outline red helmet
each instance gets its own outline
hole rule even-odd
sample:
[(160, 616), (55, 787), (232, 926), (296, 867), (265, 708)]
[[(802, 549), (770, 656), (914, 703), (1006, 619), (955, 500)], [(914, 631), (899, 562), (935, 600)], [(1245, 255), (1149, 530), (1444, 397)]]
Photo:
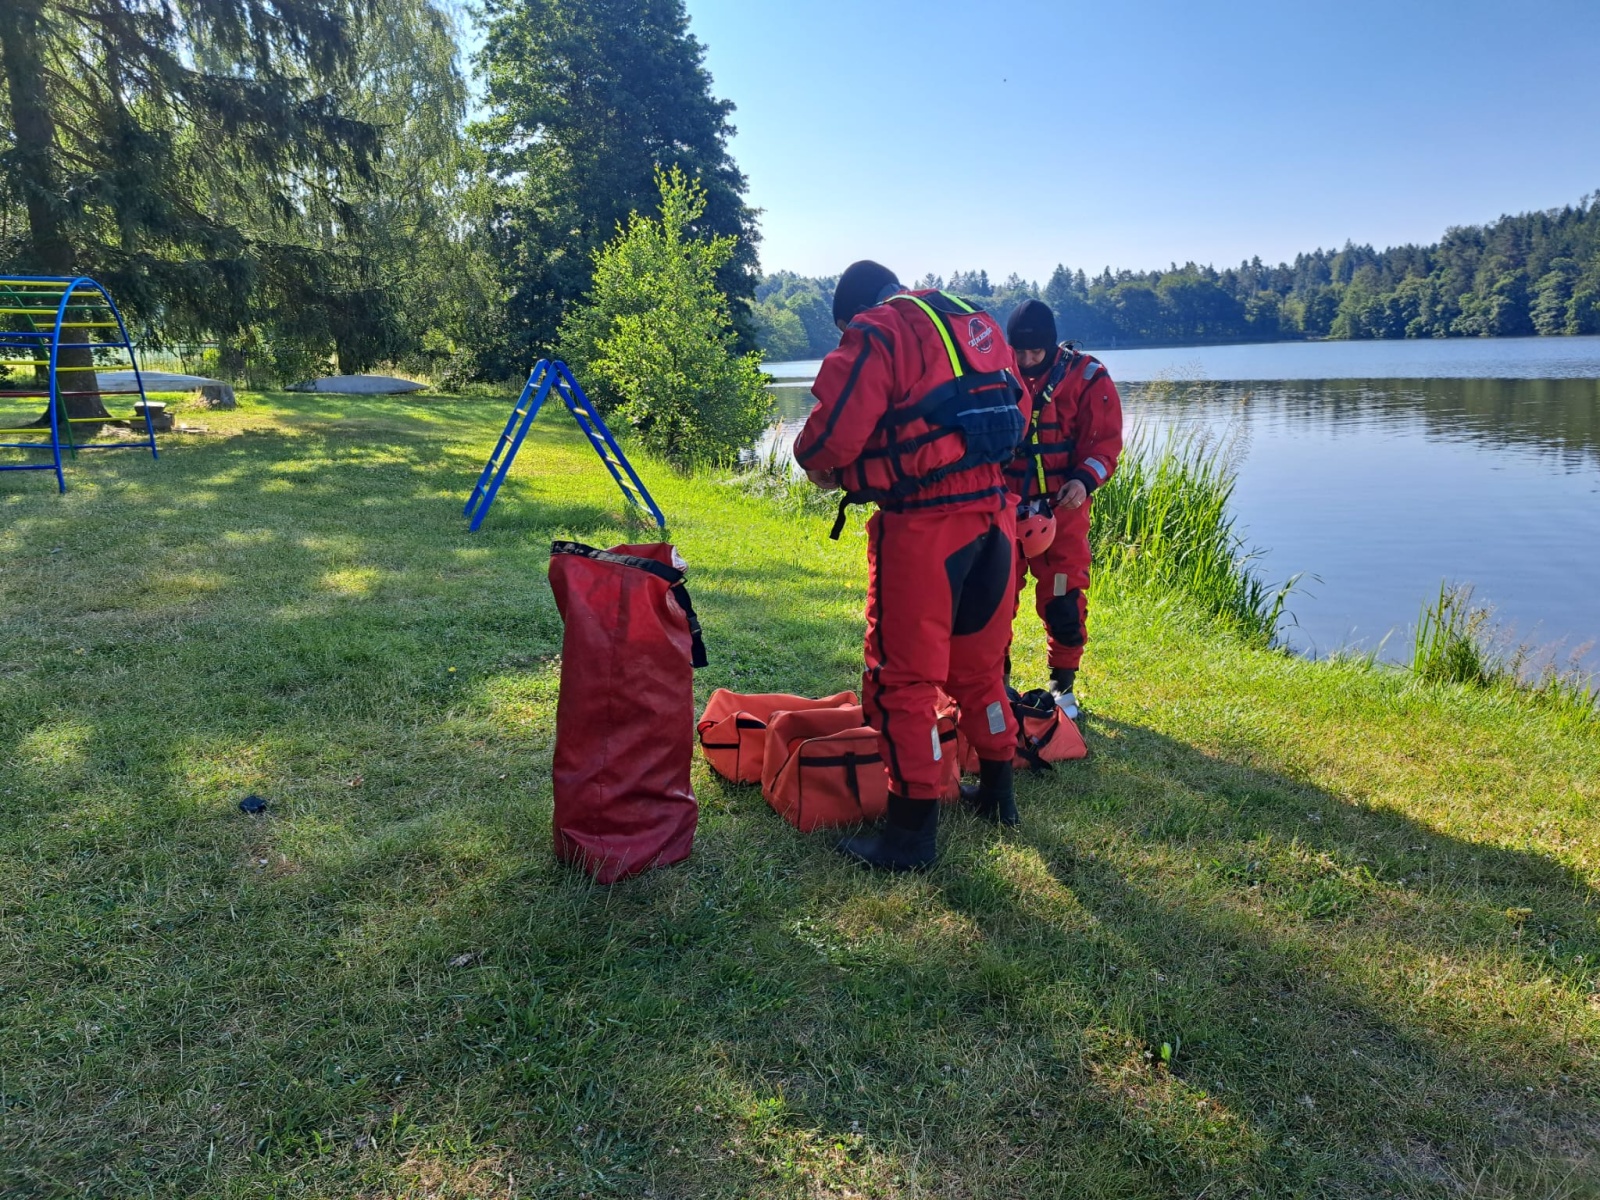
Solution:
[(1017, 535), (1024, 557), (1032, 559), (1044, 554), (1053, 543), (1056, 532), (1056, 522), (1050, 502), (1044, 498), (1023, 503), (1018, 512)]

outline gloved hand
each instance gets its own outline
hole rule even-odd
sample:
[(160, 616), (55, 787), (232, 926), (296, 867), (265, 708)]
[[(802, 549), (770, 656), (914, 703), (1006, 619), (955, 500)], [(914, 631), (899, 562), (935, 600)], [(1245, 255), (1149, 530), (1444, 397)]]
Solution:
[(1088, 497), (1087, 487), (1080, 481), (1075, 479), (1070, 481), (1058, 491), (1055, 502), (1057, 506), (1070, 510), (1075, 510), (1081, 507), (1086, 501)]
[(838, 490), (841, 486), (837, 479), (837, 474), (834, 470), (814, 469), (805, 471), (810, 481), (824, 491)]

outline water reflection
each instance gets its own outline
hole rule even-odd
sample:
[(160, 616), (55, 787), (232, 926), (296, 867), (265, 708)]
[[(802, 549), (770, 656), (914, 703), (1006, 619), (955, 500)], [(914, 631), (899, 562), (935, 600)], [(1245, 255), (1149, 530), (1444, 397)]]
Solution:
[(1233, 440), (1239, 474), (1234, 507), (1250, 542), (1262, 548), (1261, 568), (1274, 581), (1302, 571), (1318, 577), (1290, 603), (1297, 625), (1287, 632), (1290, 645), (1311, 653), (1383, 646), (1385, 657), (1404, 658), (1420, 604), (1445, 580), (1473, 583), (1479, 599), (1495, 606), (1506, 639), (1541, 646), (1556, 660), (1577, 653), (1584, 670), (1600, 670), (1593, 644), (1600, 631), (1600, 380), (1497, 380), (1450, 379), (1123, 386), (1129, 428), (1157, 437), (1178, 428)]
[(1180, 383), (1122, 384), (1120, 391), (1131, 406), (1159, 399), (1169, 408), (1168, 420), (1177, 419), (1186, 407), (1193, 410), (1188, 418), (1211, 426), (1223, 415), (1220, 406), (1255, 404), (1273, 409), (1281, 421), (1294, 423), (1306, 436), (1329, 436), (1343, 428), (1366, 424), (1416, 428), (1424, 437), (1480, 443), (1485, 450), (1510, 449), (1548, 452), (1551, 464), (1570, 471), (1600, 466), (1600, 379), (1437, 379), (1433, 380), (1285, 381), (1245, 384)]

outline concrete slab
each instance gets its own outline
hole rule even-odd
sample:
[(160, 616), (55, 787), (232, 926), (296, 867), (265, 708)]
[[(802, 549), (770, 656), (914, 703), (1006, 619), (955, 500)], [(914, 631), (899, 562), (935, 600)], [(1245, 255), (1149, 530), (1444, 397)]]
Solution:
[(347, 375), (319, 378), (295, 385), (288, 390), (324, 393), (365, 395), (400, 394), (424, 390), (426, 385), (405, 379), (373, 375)]
[[(146, 391), (166, 392), (194, 391), (205, 385), (215, 385), (223, 382), (211, 378), (185, 374), (154, 371), (143, 371), (142, 376)], [(135, 374), (130, 370), (96, 372), (100, 388), (110, 391), (127, 389), (135, 387)]]

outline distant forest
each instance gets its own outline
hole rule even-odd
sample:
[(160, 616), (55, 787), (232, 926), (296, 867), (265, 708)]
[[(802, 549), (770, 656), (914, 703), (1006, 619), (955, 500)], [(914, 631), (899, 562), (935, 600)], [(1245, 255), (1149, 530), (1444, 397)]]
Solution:
[[(1377, 249), (1349, 244), (1339, 251), (1318, 250), (1274, 267), (1255, 259), (1224, 271), (1192, 263), (1151, 272), (1105, 270), (1094, 278), (1060, 264), (1043, 287), (1015, 276), (996, 283), (983, 270), (924, 277), (916, 285), (943, 287), (978, 301), (1003, 318), (1026, 298), (1041, 298), (1053, 307), (1062, 337), (1092, 347), (1327, 339), (1425, 338), (1600, 334), (1600, 194), (1564, 208), (1503, 218), (1487, 226), (1452, 227), (1436, 245)], [(756, 290), (753, 312), (761, 345), (772, 360), (818, 357), (838, 345), (830, 314), (834, 280), (780, 273), (764, 277)]]

